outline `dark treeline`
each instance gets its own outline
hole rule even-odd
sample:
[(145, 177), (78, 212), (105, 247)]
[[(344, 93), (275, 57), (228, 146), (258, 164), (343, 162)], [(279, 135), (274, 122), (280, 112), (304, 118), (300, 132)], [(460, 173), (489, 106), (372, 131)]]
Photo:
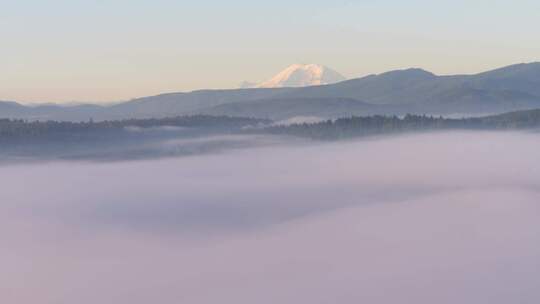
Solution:
[(395, 116), (376, 116), (341, 118), (336, 120), (329, 120), (322, 122), (310, 124), (296, 124), (285, 126), (277, 126), (266, 128), (265, 131), (272, 134), (292, 135), (317, 139), (331, 140), (345, 138), (375, 135), (400, 133), (416, 131), (451, 130), (496, 130), (529, 129), (540, 128), (540, 110), (529, 110), (485, 117), (454, 119), (421, 115), (407, 115), (402, 118)]
[[(55, 140), (60, 142), (102, 139), (115, 140), (119, 138), (140, 138), (141, 134), (128, 131), (132, 127), (139, 128), (143, 130), (162, 127), (174, 127), (189, 128), (193, 130), (208, 130), (202, 133), (191, 132), (193, 137), (198, 134), (223, 133), (259, 133), (297, 136), (329, 140), (374, 135), (400, 133), (416, 131), (449, 130), (499, 130), (540, 128), (540, 110), (530, 110), (483, 117), (455, 119), (422, 115), (407, 115), (403, 117), (391, 116), (372, 116), (343, 118), (316, 123), (252, 128), (243, 130), (247, 126), (262, 126), (271, 124), (270, 120), (235, 117), (202, 115), (186, 116), (156, 119), (135, 119), (93, 122), (26, 121), (22, 120), (0, 119), (0, 143), (13, 140), (26, 142), (47, 141)], [(152, 137), (160, 136), (160, 132), (145, 134), (145, 136)]]
[(69, 137), (82, 137), (90, 135), (98, 135), (122, 133), (129, 127), (145, 128), (160, 127), (206, 128), (210, 129), (229, 130), (237, 129), (249, 125), (253, 125), (270, 122), (266, 120), (220, 116), (199, 115), (168, 118), (154, 119), (133, 119), (95, 122), (91, 120), (87, 122), (47, 121), (33, 121), (4, 119), (0, 119), (0, 140), (21, 139), (32, 139), (39, 138), (43, 139)]

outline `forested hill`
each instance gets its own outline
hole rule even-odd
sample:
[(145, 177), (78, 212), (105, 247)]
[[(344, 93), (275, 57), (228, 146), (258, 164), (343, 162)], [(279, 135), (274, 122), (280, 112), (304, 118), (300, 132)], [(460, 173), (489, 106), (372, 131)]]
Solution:
[(186, 128), (210, 130), (223, 132), (228, 131), (236, 131), (246, 126), (269, 123), (269, 120), (220, 116), (195, 115), (193, 116), (183, 116), (170, 118), (154, 119), (136, 119), (105, 121), (96, 122), (92, 121), (82, 122), (50, 121), (33, 121), (4, 119), (0, 119), (0, 141), (19, 139), (38, 139), (45, 140), (49, 139), (78, 138), (124, 134), (127, 131), (141, 129), (161, 128), (161, 130), (166, 130), (166, 128)]
[(420, 131), (449, 130), (507, 130), (536, 129), (540, 128), (540, 110), (529, 110), (476, 118), (452, 119), (448, 118), (419, 115), (407, 115), (401, 118), (394, 116), (373, 116), (342, 118), (335, 120), (328, 120), (323, 122), (308, 124), (296, 124), (284, 126), (275, 126), (264, 129), (267, 133), (306, 137), (314, 139), (330, 140), (375, 135), (391, 134)]
[(91, 121), (85, 122), (30, 121), (20, 120), (0, 119), (0, 142), (18, 141), (31, 142), (39, 142), (54, 141), (58, 142), (77, 141), (84, 141), (91, 142), (92, 140), (128, 138), (136, 140), (142, 136), (148, 138), (164, 136), (175, 137), (180, 131), (183, 135), (198, 136), (221, 133), (290, 135), (315, 139), (330, 140), (365, 136), (411, 132), (441, 130), (497, 130), (532, 129), (540, 128), (540, 110), (530, 110), (476, 118), (454, 119), (421, 115), (407, 115), (403, 117), (378, 115), (372, 116), (342, 118), (309, 124), (275, 125), (271, 120), (233, 117), (200, 115), (158, 119), (136, 119), (95, 122)]

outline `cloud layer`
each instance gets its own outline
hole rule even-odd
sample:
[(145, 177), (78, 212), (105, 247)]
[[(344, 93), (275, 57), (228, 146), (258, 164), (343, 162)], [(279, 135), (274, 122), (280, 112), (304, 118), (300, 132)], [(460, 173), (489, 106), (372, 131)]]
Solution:
[(93, 164), (66, 162), (4, 166), (0, 168), (0, 233), (1, 301), (8, 303), (360, 303), (535, 303), (539, 302), (540, 266), (540, 169), (537, 165), (540, 146), (537, 134), (487, 133), (440, 133), (362, 141), (304, 146), (248, 149), (219, 154), (147, 161)]

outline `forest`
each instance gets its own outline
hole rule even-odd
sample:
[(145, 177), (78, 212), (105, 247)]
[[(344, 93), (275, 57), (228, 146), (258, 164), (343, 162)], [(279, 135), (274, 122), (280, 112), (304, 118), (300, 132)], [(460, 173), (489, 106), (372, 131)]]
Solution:
[(540, 110), (527, 110), (496, 115), (480, 117), (455, 119), (422, 115), (406, 115), (403, 117), (374, 115), (376, 116), (355, 117), (343, 118), (308, 124), (307, 123), (282, 126), (275, 126), (264, 129), (267, 133), (278, 134), (291, 135), (321, 140), (332, 140), (365, 136), (414, 132), (442, 130), (508, 130), (531, 129), (540, 128)]
[(254, 125), (268, 123), (271, 121), (260, 119), (243, 118), (222, 116), (196, 115), (191, 116), (182, 116), (167, 118), (137, 119), (115, 120), (95, 122), (91, 120), (84, 122), (54, 121), (32, 121), (17, 119), (0, 119), (0, 141), (20, 140), (18, 141), (45, 140), (92, 139), (98, 137), (120, 135), (126, 135), (128, 130), (135, 128), (145, 129), (163, 127), (194, 128), (211, 130), (223, 132), (228, 132), (236, 130), (248, 125)]
[[(333, 140), (365, 136), (414, 132), (442, 130), (512, 130), (540, 128), (540, 110), (527, 110), (483, 117), (465, 118), (456, 119), (424, 115), (384, 116), (380, 115), (342, 118), (315, 123), (306, 123), (286, 125), (273, 124), (272, 120), (262, 119), (222, 116), (198, 115), (156, 119), (132, 119), (95, 122), (91, 120), (86, 122), (46, 121), (35, 121), (4, 119), (0, 119), (0, 142), (19, 141), (27, 142), (42, 141), (79, 141), (130, 136), (129, 130), (137, 129), (144, 130), (149, 130), (162, 127), (187, 128), (191, 130), (204, 130), (204, 133), (267, 134), (296, 136), (320, 140)], [(149, 136), (162, 136), (162, 133), (145, 134)]]

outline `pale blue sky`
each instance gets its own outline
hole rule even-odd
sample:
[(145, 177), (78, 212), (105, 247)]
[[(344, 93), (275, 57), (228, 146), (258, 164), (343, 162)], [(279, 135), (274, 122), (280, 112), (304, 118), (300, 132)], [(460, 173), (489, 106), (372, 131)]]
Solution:
[(514, 63), (540, 60), (540, 1), (524, 0), (520, 1), (476, 0), (433, 1), (421, 0), (397, 1), (304, 1), (253, 1), (231, 0), (227, 1), (111, 0), (106, 1), (66, 0), (0, 0), (0, 100), (16, 100), (26, 102), (49, 101), (111, 101), (164, 92), (191, 90), (201, 88), (233, 88), (243, 80), (258, 81), (265, 79), (292, 63), (318, 63), (328, 65), (350, 78), (397, 68), (420, 67), (441, 74), (478, 72)]

